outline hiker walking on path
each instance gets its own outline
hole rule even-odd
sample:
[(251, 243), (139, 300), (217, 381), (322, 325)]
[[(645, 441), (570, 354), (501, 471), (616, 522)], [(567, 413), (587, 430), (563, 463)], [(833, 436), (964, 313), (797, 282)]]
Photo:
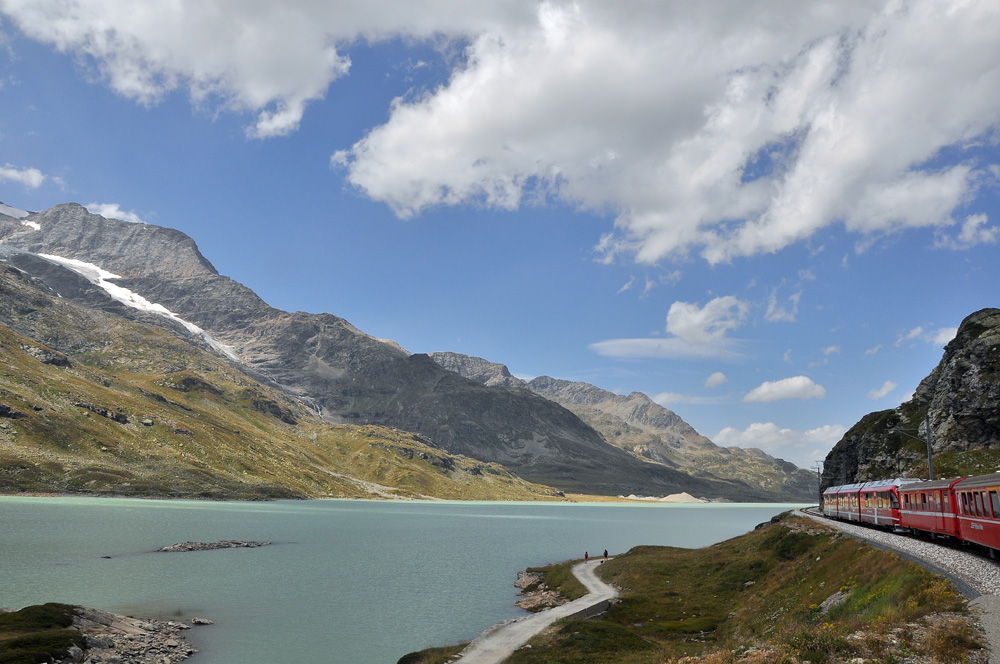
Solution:
[(588, 562), (589, 560), (589, 552), (585, 552), (585, 559), (584, 557), (585, 562)]

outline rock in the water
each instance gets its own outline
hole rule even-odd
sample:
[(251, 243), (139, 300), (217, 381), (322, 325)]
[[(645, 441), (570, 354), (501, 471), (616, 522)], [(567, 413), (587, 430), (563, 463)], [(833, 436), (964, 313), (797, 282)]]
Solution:
[(209, 550), (231, 548), (255, 548), (271, 544), (271, 542), (256, 541), (226, 540), (225, 541), (209, 542), (193, 542), (189, 541), (166, 546), (157, 550), (160, 552), (183, 552)]

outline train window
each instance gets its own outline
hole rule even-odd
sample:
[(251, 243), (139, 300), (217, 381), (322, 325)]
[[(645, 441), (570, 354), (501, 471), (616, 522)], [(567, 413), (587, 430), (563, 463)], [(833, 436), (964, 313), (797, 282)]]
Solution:
[(949, 497), (949, 493), (943, 493), (943, 512), (950, 512)]
[(919, 509), (926, 511), (927, 509), (927, 497), (926, 493), (921, 493), (921, 505)]
[(968, 494), (964, 492), (960, 494), (961, 498), (961, 510), (962, 514), (969, 514), (968, 503)]
[(975, 506), (975, 510), (976, 516), (982, 516), (983, 514), (982, 498), (980, 492), (974, 492)]
[(889, 503), (889, 507), (892, 509), (899, 509), (899, 500), (897, 494), (893, 493), (888, 493)]
[(940, 512), (941, 510), (941, 492), (934, 492), (935, 511)]
[(998, 492), (995, 490), (990, 490), (989, 495), (994, 517), (996, 518), (1000, 518), (1000, 498), (998, 498)]

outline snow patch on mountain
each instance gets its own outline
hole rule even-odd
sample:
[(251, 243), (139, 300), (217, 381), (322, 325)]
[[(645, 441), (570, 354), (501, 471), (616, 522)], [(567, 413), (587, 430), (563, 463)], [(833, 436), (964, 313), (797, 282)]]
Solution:
[(37, 254), (43, 258), (55, 262), (75, 272), (107, 292), (113, 299), (132, 308), (153, 313), (178, 322), (194, 335), (202, 338), (213, 348), (236, 362), (242, 362), (229, 346), (221, 343), (198, 326), (183, 319), (162, 305), (150, 301), (129, 289), (113, 284), (110, 280), (123, 278), (94, 264), (82, 261), (49, 254)]
[(32, 221), (27, 221), (21, 220), (21, 225), (29, 227), (35, 230), (41, 230), (41, 226), (38, 222)]

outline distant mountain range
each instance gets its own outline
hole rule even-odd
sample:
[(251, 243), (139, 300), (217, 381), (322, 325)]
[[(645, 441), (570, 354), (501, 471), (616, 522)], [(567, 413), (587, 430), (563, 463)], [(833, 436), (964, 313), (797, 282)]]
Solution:
[[(638, 394), (621, 397), (585, 385), (549, 380), (485, 379), (448, 364), (446, 357), (410, 354), (394, 342), (373, 338), (333, 314), (288, 313), (269, 306), (251, 290), (216, 271), (189, 236), (169, 228), (105, 219), (73, 203), (36, 213), (0, 206), (0, 286), (0, 335), (12, 358), (0, 385), (0, 488), (140, 493), (143, 480), (153, 493), (199, 494), (199, 477), (211, 495), (353, 495), (369, 484), (408, 495), (459, 495), (469, 479), (468, 497), (487, 496), (503, 477), (505, 495), (562, 492), (663, 495), (681, 492), (732, 500), (798, 500), (814, 494), (812, 474), (758, 452), (716, 447), (672, 413)], [(362, 450), (383, 450), (368, 468), (360, 458)], [(381, 445), (358, 447), (356, 438)]]
[(869, 413), (851, 428), (825, 458), (822, 476), (822, 487), (901, 476), (927, 479), (929, 474), (927, 444), (929, 435), (935, 479), (1000, 472), (1000, 309), (988, 308), (973, 313), (963, 320), (954, 339), (946, 345), (941, 362), (919, 385), (910, 400), (893, 409)]
[(429, 355), (443, 366), (484, 385), (526, 388), (569, 409), (598, 432), (610, 443), (638, 457), (677, 469), (693, 477), (737, 481), (781, 500), (808, 500), (815, 496), (817, 479), (814, 474), (755, 449), (719, 446), (698, 432), (675, 413), (657, 404), (645, 394), (634, 392), (628, 395), (619, 395), (586, 383), (561, 380), (545, 376), (523, 381), (511, 375), (507, 366), (451, 352), (436, 352)]

